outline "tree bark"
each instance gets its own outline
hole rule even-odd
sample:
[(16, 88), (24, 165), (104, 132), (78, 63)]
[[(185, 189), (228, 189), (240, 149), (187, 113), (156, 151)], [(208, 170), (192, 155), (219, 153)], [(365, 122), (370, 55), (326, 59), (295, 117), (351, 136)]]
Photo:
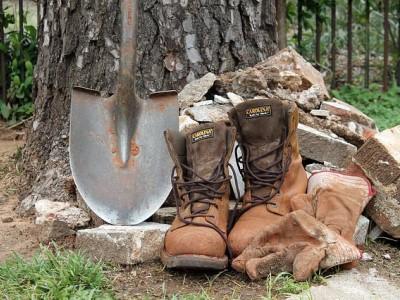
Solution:
[(389, 61), (389, 15), (388, 17), (389, 11), (389, 0), (384, 0), (383, 2), (384, 18), (384, 59), (383, 80), (383, 91), (387, 91), (389, 86), (389, 65), (388, 67)]
[(303, 1), (305, 0), (298, 0), (297, 11), (297, 15), (298, 19), (297, 21), (298, 25), (297, 32), (297, 41), (298, 51), (301, 55), (302, 53), (302, 48), (303, 30)]
[(283, 49), (287, 47), (287, 43), (286, 24), (286, 0), (276, 0), (276, 10), (277, 20), (278, 40), (278, 45), (279, 49)]
[(364, 86), (365, 88), (369, 88), (369, 84), (370, 78), (369, 80), (370, 70), (370, 20), (370, 1), (366, 0), (365, 7), (366, 26), (365, 27), (365, 50), (366, 48), (365, 56), (364, 69), (365, 67), (364, 82)]
[[(27, 143), (23, 153), (24, 164), (29, 186), (34, 195), (60, 201), (73, 200), (75, 197), (68, 159), (68, 144), (70, 97), (71, 88), (76, 85), (98, 90), (107, 96), (115, 90), (119, 61), (119, 41), (120, 29), (118, 0), (53, 1), (47, 0), (40, 0), (39, 52), (35, 79), (36, 109), (32, 126), (27, 135)], [(173, 89), (180, 90), (186, 83), (200, 77), (208, 72), (221, 73), (252, 65), (275, 53), (277, 49), (275, 4), (274, 0), (253, 1), (239, 0), (177, 1), (146, 0), (140, 2), (138, 46), (137, 89), (140, 96), (145, 96), (154, 91)]]
[(353, 80), (352, 75), (352, 54), (353, 50), (352, 37), (352, 25), (353, 23), (352, 18), (353, 20), (352, 11), (352, 0), (348, 0), (348, 5), (347, 26), (347, 84), (351, 84)]
[[(7, 90), (6, 69), (6, 57), (5, 53), (1, 52), (0, 53), (0, 75), (1, 95), (1, 100), (3, 100), (6, 104), (7, 102)], [(4, 43), (5, 42), (4, 29), (4, 17), (3, 2), (4, 1), (0, 0), (0, 43)]]
[(332, 74), (331, 85), (331, 89), (335, 89), (336, 87), (336, 36), (336, 2), (337, 1), (333, 0), (331, 2), (331, 70)]

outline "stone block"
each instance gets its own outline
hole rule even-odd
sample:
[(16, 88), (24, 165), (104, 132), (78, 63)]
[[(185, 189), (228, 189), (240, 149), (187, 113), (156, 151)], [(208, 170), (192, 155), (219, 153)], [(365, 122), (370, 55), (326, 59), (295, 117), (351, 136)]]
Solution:
[(135, 226), (125, 226), (103, 225), (97, 228), (80, 230), (77, 233), (76, 248), (80, 249), (96, 260), (102, 260), (111, 263), (127, 265), (136, 264), (159, 259), (160, 253), (163, 246), (164, 236), (170, 225), (149, 222), (145, 222)]
[(184, 109), (191, 106), (195, 103), (201, 101), (206, 94), (213, 85), (216, 79), (216, 75), (212, 73), (208, 73), (201, 78), (193, 81), (186, 85), (183, 89), (178, 95), (178, 101), (180, 108)]
[(357, 152), (357, 148), (354, 145), (350, 144), (343, 140), (331, 136), (325, 133), (308, 126), (301, 124), (299, 124), (297, 131), (301, 155), (305, 158), (311, 159), (321, 163), (328, 162), (333, 165), (339, 167), (344, 167), (350, 163), (352, 156)]
[(353, 236), (353, 239), (356, 245), (364, 245), (367, 237), (369, 226), (370, 222), (369, 219), (362, 215), (361, 215), (359, 219), (356, 227), (355, 232)]
[(363, 145), (354, 156), (353, 161), (363, 170), (366, 175), (373, 183), (377, 193), (375, 197), (371, 200), (366, 209), (367, 215), (371, 217), (374, 222), (384, 231), (395, 238), (400, 238), (400, 125), (391, 129), (386, 130), (380, 133), (376, 134)]

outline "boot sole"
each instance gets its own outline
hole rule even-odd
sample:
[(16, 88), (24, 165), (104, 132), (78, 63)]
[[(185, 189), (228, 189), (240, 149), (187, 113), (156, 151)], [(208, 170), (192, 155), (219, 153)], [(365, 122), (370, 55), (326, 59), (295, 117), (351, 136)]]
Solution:
[(225, 270), (228, 266), (228, 257), (226, 256), (220, 258), (202, 255), (170, 255), (162, 249), (161, 256), (161, 260), (163, 264), (164, 264), (166, 268), (185, 269), (213, 270)]

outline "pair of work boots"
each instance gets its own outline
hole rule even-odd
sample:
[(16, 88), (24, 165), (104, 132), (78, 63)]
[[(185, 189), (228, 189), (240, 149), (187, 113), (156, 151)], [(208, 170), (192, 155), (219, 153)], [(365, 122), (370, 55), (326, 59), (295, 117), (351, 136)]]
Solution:
[[(196, 268), (220, 270), (228, 267), (228, 256), (237, 257), (249, 244), (254, 237), (267, 226), (276, 222), (290, 211), (290, 198), (297, 194), (305, 194), (307, 186), (307, 178), (299, 151), (296, 131), (298, 123), (298, 110), (294, 103), (273, 99), (256, 99), (238, 105), (230, 111), (229, 117), (233, 127), (221, 122), (200, 125), (186, 135), (186, 154), (181, 158), (175, 148), (172, 136), (166, 131), (166, 141), (175, 166), (172, 180), (174, 193), (177, 200), (177, 216), (165, 237), (165, 241), (161, 256), (163, 263), (170, 268)], [(229, 162), (236, 138), (242, 153), (241, 159), (237, 157), (245, 184), (245, 192), (242, 207), (232, 229), (228, 233), (230, 188)]]

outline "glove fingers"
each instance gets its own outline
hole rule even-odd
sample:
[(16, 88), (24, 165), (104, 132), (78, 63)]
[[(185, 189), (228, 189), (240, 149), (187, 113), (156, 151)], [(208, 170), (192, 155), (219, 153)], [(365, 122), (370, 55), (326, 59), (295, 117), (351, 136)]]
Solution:
[(247, 261), (251, 259), (263, 257), (275, 252), (278, 252), (283, 250), (281, 246), (268, 246), (270, 245), (262, 247), (258, 247), (248, 246), (243, 252), (243, 253), (233, 260), (232, 265), (232, 266), (236, 271), (244, 273), (245, 271)]
[(312, 245), (306, 247), (295, 257), (293, 265), (293, 273), (295, 280), (300, 281), (305, 281), (311, 276), (313, 272), (317, 271), (320, 263), (325, 256), (325, 248), (320, 247)]
[(292, 272), (293, 266), (293, 262), (297, 254), (305, 248), (308, 244), (303, 242), (299, 242), (291, 245), (285, 248), (281, 248), (281, 250), (259, 258), (253, 258), (248, 260), (246, 264), (246, 272), (251, 279), (254, 280), (266, 277), (270, 274), (277, 274), (281, 272)]
[(246, 272), (251, 280), (255, 280), (266, 277), (270, 274), (276, 274), (280, 272), (291, 272), (292, 264), (287, 256), (286, 251), (281, 251), (279, 252), (273, 253), (261, 258), (254, 258), (247, 261), (246, 266)]

